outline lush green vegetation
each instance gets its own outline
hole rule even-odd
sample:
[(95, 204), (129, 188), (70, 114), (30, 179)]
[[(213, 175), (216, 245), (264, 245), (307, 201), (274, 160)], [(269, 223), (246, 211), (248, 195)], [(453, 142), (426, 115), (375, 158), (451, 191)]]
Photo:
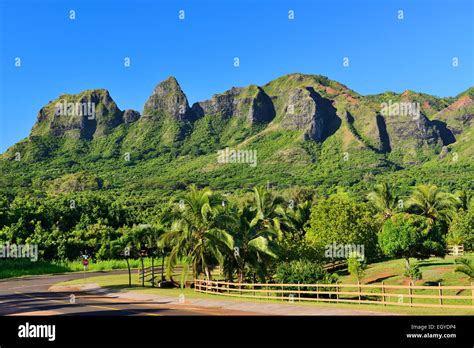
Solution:
[[(57, 196), (13, 195), (4, 194), (0, 196), (0, 243), (38, 244), (42, 260), (61, 262), (78, 259), (83, 251), (88, 251), (94, 261), (122, 259), (125, 248), (130, 248), (130, 259), (165, 255), (168, 274), (179, 261), (192, 275), (212, 278), (212, 270), (218, 265), (222, 266), (225, 278), (230, 280), (271, 282), (277, 279), (288, 281), (293, 280), (312, 282), (316, 279), (331, 279), (325, 270), (315, 271), (322, 265), (336, 260), (325, 253), (325, 249), (333, 243), (340, 244), (363, 245), (365, 261), (371, 262), (383, 256), (425, 259), (433, 255), (444, 256), (448, 240), (455, 230), (456, 242), (464, 245), (467, 251), (472, 244), (474, 227), (473, 202), (469, 192), (446, 193), (431, 185), (417, 186), (403, 205), (394, 198), (398, 196), (389, 185), (376, 186), (366, 200), (360, 200), (355, 196), (342, 190), (327, 196), (320, 196), (312, 190), (296, 189), (280, 192), (260, 186), (246, 193), (224, 195), (206, 188), (200, 189), (192, 185), (186, 194), (173, 197), (162, 203), (146, 205), (146, 199), (137, 205), (122, 197), (114, 198), (88, 193), (75, 194), (69, 193)], [(413, 279), (422, 277), (416, 266), (407, 262), (406, 277)], [(361, 278), (364, 271), (361, 264), (354, 264), (350, 269)], [(10, 266), (4, 260), (0, 260), (3, 269)], [(348, 259), (350, 255), (344, 255), (339, 259)], [(124, 261), (119, 268), (125, 268)]]

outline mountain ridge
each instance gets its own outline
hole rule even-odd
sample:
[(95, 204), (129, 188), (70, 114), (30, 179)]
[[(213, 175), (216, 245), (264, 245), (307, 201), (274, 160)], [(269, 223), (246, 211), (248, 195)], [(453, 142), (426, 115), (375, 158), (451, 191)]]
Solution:
[[(330, 167), (336, 170), (380, 173), (433, 163), (448, 163), (450, 153), (455, 153), (461, 163), (472, 164), (472, 122), (474, 111), (472, 88), (460, 93), (457, 97), (441, 98), (418, 92), (408, 91), (398, 94), (392, 92), (363, 96), (343, 85), (324, 76), (294, 73), (282, 76), (261, 86), (233, 87), (208, 99), (190, 104), (177, 79), (171, 76), (156, 85), (141, 111), (119, 108), (106, 89), (87, 90), (77, 94), (63, 94), (40, 109), (37, 119), (29, 136), (11, 147), (2, 155), (3, 169), (14, 175), (15, 158), (20, 154), (22, 161), (44, 165), (60, 172), (60, 176), (78, 169), (87, 171), (115, 160), (117, 168), (149, 167), (148, 177), (142, 177), (139, 186), (154, 180), (162, 180), (176, 176), (178, 181), (191, 182), (196, 179), (207, 182), (219, 179), (226, 183), (225, 172), (231, 177), (244, 177), (247, 182), (260, 170), (265, 173), (278, 172), (287, 180), (301, 181), (305, 178), (330, 175)], [(215, 160), (217, 151), (226, 147), (258, 149), (260, 169), (218, 165)], [(78, 105), (94, 103), (96, 115), (57, 115), (58, 103)], [(399, 106), (397, 115), (383, 112), (384, 105)], [(346, 154), (351, 156), (349, 163), (341, 162)], [(175, 167), (180, 165), (187, 170), (183, 173)], [(58, 163), (72, 163), (68, 169)], [(159, 172), (164, 178), (153, 179)], [(25, 175), (32, 184), (35, 178)], [(125, 154), (131, 160), (123, 163)], [(410, 113), (412, 105), (418, 112)], [(105, 175), (99, 170), (96, 175)], [(118, 186), (127, 185), (119, 181)]]

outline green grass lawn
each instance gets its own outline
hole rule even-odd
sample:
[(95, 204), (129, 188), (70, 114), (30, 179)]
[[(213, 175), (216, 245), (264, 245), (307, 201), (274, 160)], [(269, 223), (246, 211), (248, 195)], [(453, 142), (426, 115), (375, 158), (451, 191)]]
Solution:
[[(419, 286), (432, 286), (434, 289), (413, 289), (413, 295), (439, 295), (438, 285), (445, 286), (457, 286), (468, 285), (472, 284), (467, 275), (454, 271), (457, 266), (454, 260), (458, 257), (448, 256), (445, 258), (432, 258), (425, 260), (419, 261), (422, 279), (416, 281), (414, 285)], [(375, 263), (368, 265), (365, 276), (361, 280), (361, 284), (379, 284), (383, 281), (385, 285), (409, 285), (409, 280), (403, 274), (405, 261), (401, 259)], [(472, 296), (472, 290), (460, 290), (451, 289), (442, 291), (443, 295), (455, 296)], [(443, 299), (443, 304), (460, 305), (472, 305), (472, 299)], [(339, 283), (356, 284), (356, 279), (346, 273), (348, 272), (343, 270), (340, 274)], [(430, 303), (435, 304), (439, 303), (439, 299), (413, 298), (413, 303)], [(386, 289), (385, 293), (390, 293), (408, 295), (407, 289)], [(387, 299), (393, 302), (402, 300), (405, 303), (409, 303), (409, 297), (404, 295), (401, 299), (397, 296), (392, 296)], [(381, 293), (380, 289), (363, 289), (364, 292), (373, 293)], [(474, 253), (463, 256), (474, 261)], [(368, 296), (369, 299), (380, 300), (381, 296)], [(355, 291), (354, 288), (344, 288), (340, 291)], [(417, 262), (414, 258), (409, 262)]]
[[(470, 285), (469, 277), (461, 273), (453, 272), (456, 267), (455, 260), (458, 257), (450, 256), (443, 258), (432, 258), (425, 260), (418, 261), (419, 263), (423, 278), (415, 283), (415, 285), (438, 285), (439, 282), (442, 285)], [(404, 259), (397, 259), (377, 263), (369, 264), (364, 276), (361, 280), (362, 284), (378, 283), (383, 282), (388, 285), (408, 285), (407, 277), (403, 276), (405, 261)], [(346, 271), (339, 272), (340, 282), (356, 284), (356, 279), (348, 274)], [(474, 252), (463, 256), (474, 261)], [(417, 262), (417, 259), (410, 259), (411, 264)]]

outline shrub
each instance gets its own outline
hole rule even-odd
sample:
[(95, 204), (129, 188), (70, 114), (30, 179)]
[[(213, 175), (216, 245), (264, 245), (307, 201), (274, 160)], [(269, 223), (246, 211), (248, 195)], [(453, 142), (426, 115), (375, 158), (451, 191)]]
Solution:
[(328, 272), (324, 270), (321, 264), (305, 260), (295, 260), (295, 261), (279, 263), (276, 268), (275, 280), (280, 283), (297, 284), (295, 283), (310, 284), (332, 282), (333, 277)]
[(356, 253), (352, 253), (348, 259), (347, 258), (348, 271), (351, 275), (355, 277), (358, 282), (364, 276), (367, 265), (365, 261), (365, 258), (364, 260), (360, 260), (360, 255)]
[(409, 265), (408, 264), (405, 268), (405, 270), (404, 275), (409, 278), (413, 282), (417, 280), (422, 279), (422, 273), (417, 263)]

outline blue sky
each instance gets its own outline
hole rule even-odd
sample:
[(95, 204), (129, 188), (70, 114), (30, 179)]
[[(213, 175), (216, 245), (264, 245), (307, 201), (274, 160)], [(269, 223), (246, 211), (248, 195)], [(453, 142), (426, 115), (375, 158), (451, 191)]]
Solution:
[[(77, 93), (85, 89), (107, 88), (121, 109), (131, 108), (141, 111), (144, 103), (157, 83), (171, 75), (176, 76), (191, 103), (209, 98), (234, 86), (265, 83), (286, 73), (297, 72), (325, 75), (344, 84), (362, 94), (372, 94), (389, 90), (399, 92), (409, 89), (441, 96), (453, 96), (474, 85), (473, 28), (474, 17), (472, 0), (353, 0), (272, 0), (221, 0), (125, 1), (113, 0), (50, 1), (0, 0), (0, 153), (28, 135), (40, 108), (63, 93)], [(240, 68), (233, 67), (233, 57), (240, 57)], [(124, 67), (124, 57), (131, 57), (131, 67)], [(459, 67), (452, 67), (452, 57), (459, 57)], [(345, 68), (342, 64), (343, 57), (349, 57), (350, 66)], [(76, 20), (69, 20), (69, 10), (76, 11)], [(288, 10), (294, 10), (295, 20), (288, 20)], [(21, 57), (21, 68), (15, 67), (15, 57)], [(179, 10), (185, 10), (185, 20), (178, 19)], [(404, 10), (404, 20), (397, 19), (398, 10)]]

